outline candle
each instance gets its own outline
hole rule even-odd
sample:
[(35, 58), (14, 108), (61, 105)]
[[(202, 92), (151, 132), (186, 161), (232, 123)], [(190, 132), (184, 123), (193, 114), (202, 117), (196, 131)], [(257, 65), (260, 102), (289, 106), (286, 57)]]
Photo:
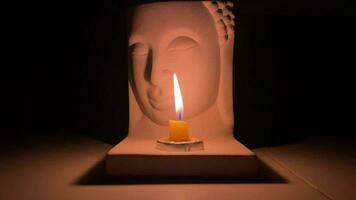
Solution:
[(175, 108), (177, 117), (177, 120), (169, 120), (170, 140), (175, 142), (188, 141), (190, 140), (188, 130), (188, 126), (187, 122), (183, 121), (183, 101), (179, 84), (176, 74), (174, 72), (173, 77), (174, 92)]

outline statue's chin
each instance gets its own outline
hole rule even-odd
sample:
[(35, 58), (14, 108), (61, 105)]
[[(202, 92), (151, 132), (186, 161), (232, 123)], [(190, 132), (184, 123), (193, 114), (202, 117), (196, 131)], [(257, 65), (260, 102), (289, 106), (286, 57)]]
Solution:
[(154, 123), (160, 126), (168, 126), (168, 122), (169, 120), (158, 119), (154, 118), (150, 118)]
[[(147, 117), (156, 124), (162, 126), (168, 126), (169, 122), (169, 120), (176, 120), (176, 115), (175, 111), (171, 109), (165, 110), (161, 110), (155, 109), (151, 107), (151, 112), (150, 112), (145, 116)], [(214, 104), (208, 104), (199, 108), (194, 109), (193, 112), (186, 112), (184, 116), (184, 120), (187, 120), (193, 118), (206, 111)]]
[(175, 113), (173, 111), (165, 110), (167, 111), (162, 111), (153, 109), (151, 114), (148, 117), (156, 124), (162, 126), (168, 126), (169, 119), (170, 120), (175, 119)]

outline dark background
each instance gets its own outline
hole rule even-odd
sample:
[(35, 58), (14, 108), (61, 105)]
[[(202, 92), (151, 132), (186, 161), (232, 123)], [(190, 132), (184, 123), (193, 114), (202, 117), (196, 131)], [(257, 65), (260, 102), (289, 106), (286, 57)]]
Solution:
[[(1, 6), (2, 20), (1, 35), (1, 113), (3, 118), (0, 129), (2, 138), (9, 136), (20, 137), (24, 134), (51, 134), (55, 132), (79, 133), (114, 144), (127, 135), (128, 118), (126, 14), (128, 3), (124, 1), (98, 1), (71, 1), (29, 2), (25, 3), (13, 2)], [(235, 53), (234, 73), (235, 79), (234, 87), (235, 117), (236, 121), (235, 136), (249, 147), (283, 144), (310, 137), (330, 134), (351, 135), (355, 133), (355, 112), (356, 60), (355, 51), (356, 43), (355, 32), (356, 6), (352, 1), (287, 0), (246, 0), (238, 3), (235, 11), (238, 15), (238, 29)]]

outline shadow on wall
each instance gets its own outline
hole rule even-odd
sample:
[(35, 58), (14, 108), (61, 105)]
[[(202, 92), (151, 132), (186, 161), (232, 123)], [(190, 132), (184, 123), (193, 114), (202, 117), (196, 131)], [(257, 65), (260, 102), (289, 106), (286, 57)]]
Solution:
[(127, 28), (127, 16), (125, 3), (119, 1), (112, 5), (106, 5), (105, 9), (102, 13), (103, 15), (90, 22), (83, 28), (84, 32), (84, 37), (88, 38), (86, 45), (90, 49), (86, 62), (83, 66), (80, 73), (82, 81), (82, 91), (83, 103), (81, 106), (81, 119), (79, 128), (82, 133), (87, 134), (95, 138), (114, 144), (121, 140), (127, 135), (128, 127), (128, 81)]
[[(350, 93), (356, 85), (354, 77), (356, 73), (355, 67), (356, 61), (353, 54), (356, 44), (355, 31), (349, 25), (355, 19), (354, 15), (350, 17), (320, 16), (299, 16), (295, 15), (289, 16), (284, 15), (278, 16), (260, 16), (240, 15), (240, 41), (237, 74), (238, 80), (238, 132), (236, 136), (244, 143), (251, 147), (282, 144), (288, 142), (292, 142), (307, 137), (331, 133), (346, 134), (352, 134), (356, 132), (352, 122), (356, 119), (353, 114), (356, 110), (355, 103), (355, 97)], [(332, 23), (334, 28), (329, 29)]]

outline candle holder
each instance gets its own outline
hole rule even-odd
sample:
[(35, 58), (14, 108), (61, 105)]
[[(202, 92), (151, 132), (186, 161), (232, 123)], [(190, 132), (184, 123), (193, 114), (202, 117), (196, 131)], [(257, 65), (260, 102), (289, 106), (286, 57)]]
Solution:
[(234, 138), (233, 131), (234, 123), (232, 98), (234, 33), (235, 19), (232, 2), (204, 1), (177, 1), (144, 3), (133, 6), (129, 35), (129, 110), (130, 114), (128, 136), (108, 152), (106, 158), (106, 170), (109, 175), (122, 176), (248, 176), (257, 176), (258, 162), (255, 154)]
[(156, 142), (156, 148), (161, 150), (168, 151), (183, 151), (187, 152), (192, 151), (203, 150), (204, 148), (204, 144), (202, 140), (194, 139), (186, 141), (176, 142), (169, 139), (158, 139)]

